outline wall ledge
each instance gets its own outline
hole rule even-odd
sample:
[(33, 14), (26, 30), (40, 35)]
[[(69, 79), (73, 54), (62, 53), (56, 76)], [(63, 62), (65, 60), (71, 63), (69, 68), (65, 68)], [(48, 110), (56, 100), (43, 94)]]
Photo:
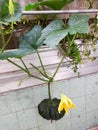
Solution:
[[(26, 88), (29, 87), (36, 86), (44, 84), (44, 82), (38, 80), (33, 78), (28, 78), (26, 74), (23, 72), (18, 69), (20, 68), (18, 68), (7, 61), (6, 60), (2, 60), (1, 62), (0, 60), (0, 93), (4, 93), (10, 91), (14, 91), (20, 89)], [(52, 49), (45, 47), (39, 50), (41, 56), (44, 64), (47, 71), (52, 74), (55, 70), (55, 69), (59, 62), (61, 58), (61, 57), (56, 54), (58, 54), (58, 50), (56, 49)], [(97, 59), (95, 61), (86, 63), (87, 64), (79, 65), (80, 78), (82, 76), (93, 74), (94, 74), (98, 73), (98, 48), (96, 52), (91, 55), (96, 56)], [(55, 78), (55, 81), (65, 80), (73, 78), (77, 78), (78, 76), (78, 74), (73, 72), (71, 69), (65, 67), (66, 63), (66, 61), (65, 60)], [(24, 57), (24, 60), (28, 67), (35, 75), (40, 75), (32, 69), (29, 63), (34, 63), (34, 65), (39, 67), (40, 69), (40, 65), (36, 54), (32, 54)], [(19, 64), (21, 63), (16, 59), (13, 58), (13, 60)]]
[(87, 130), (98, 130), (98, 126), (94, 127)]

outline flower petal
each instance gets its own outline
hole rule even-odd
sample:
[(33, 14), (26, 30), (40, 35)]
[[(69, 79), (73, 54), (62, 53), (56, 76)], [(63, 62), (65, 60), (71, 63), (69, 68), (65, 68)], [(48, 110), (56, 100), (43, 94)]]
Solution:
[(67, 115), (69, 110), (69, 109), (67, 105), (65, 104), (63, 104), (63, 108), (65, 111)]
[(59, 114), (63, 109), (67, 112), (65, 113), (68, 114), (69, 108), (75, 108), (76, 107), (75, 104), (72, 103), (71, 99), (66, 96), (63, 94), (61, 94), (61, 101), (59, 105), (58, 110)]
[(62, 100), (59, 105), (58, 110), (59, 114), (63, 109), (63, 107)]

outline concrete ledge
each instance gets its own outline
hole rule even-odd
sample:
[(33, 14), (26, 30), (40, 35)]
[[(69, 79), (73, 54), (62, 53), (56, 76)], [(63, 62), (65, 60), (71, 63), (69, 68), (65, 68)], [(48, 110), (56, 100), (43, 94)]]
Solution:
[[(46, 83), (44, 82), (34, 78), (30, 78), (28, 79), (27, 75), (18, 68), (7, 61), (6, 60), (2, 60), (1, 62), (0, 60), (0, 93), (5, 93), (5, 92), (17, 90), (29, 87), (41, 85)], [(45, 46), (46, 47), (42, 47), (39, 51), (40, 54), (44, 65), (48, 73), (52, 74), (54, 73), (57, 66), (61, 59), (61, 56), (58, 55), (58, 49), (51, 49)], [(78, 66), (79, 68), (80, 76), (91, 75), (89, 74), (94, 74), (98, 73), (98, 46), (96, 46), (96, 50), (97, 49), (95, 53), (92, 53), (92, 56), (96, 56), (97, 59), (95, 61), (91, 62), (84, 61), (87, 63)], [(78, 76), (78, 74), (73, 72), (73, 70), (69, 68), (66, 67), (66, 65), (67, 61), (65, 59), (55, 78), (55, 81), (61, 81), (66, 79), (77, 78)], [(41, 68), (37, 55), (34, 53), (30, 55), (28, 55), (23, 58), (25, 63), (28, 67), (33, 73), (33, 74), (41, 77), (41, 75), (32, 68), (29, 63), (31, 63), (40, 68), (41, 70)], [(11, 59), (18, 64), (21, 65), (21, 62), (17, 59), (13, 59), (15, 58)], [(22, 85), (21, 83), (22, 81)]]
[(94, 127), (87, 130), (98, 130), (98, 126)]

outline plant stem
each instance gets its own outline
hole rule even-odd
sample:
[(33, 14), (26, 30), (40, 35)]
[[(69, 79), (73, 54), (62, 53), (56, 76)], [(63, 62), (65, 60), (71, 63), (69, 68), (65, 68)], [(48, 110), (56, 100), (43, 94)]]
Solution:
[[(5, 49), (5, 48), (8, 44), (12, 37), (12, 33), (13, 35), (12, 31), (7, 41), (5, 41), (7, 42), (3, 41), (3, 46), (1, 50), (2, 53)], [(4, 35), (3, 36), (4, 38)]]
[(25, 69), (11, 60), (9, 59), (7, 59), (8, 61), (16, 66), (28, 74), (29, 77), (33, 77), (42, 81), (47, 82), (48, 82), (48, 80), (41, 78), (31, 74), (31, 73), (26, 70), (28, 69)]
[(61, 60), (56, 69), (52, 77), (53, 80), (56, 75), (62, 63), (65, 58), (66, 55), (64, 55)]
[(74, 34), (74, 35), (71, 41), (70, 42), (70, 47), (73, 43), (73, 41), (74, 41), (77, 34), (78, 33)]
[(44, 75), (43, 72), (34, 65), (31, 63), (29, 64), (32, 65), (40, 74), (44, 76), (44, 77), (49, 79), (50, 78), (46, 77), (45, 73)]
[(49, 101), (51, 102), (52, 101), (51, 94), (50, 86), (51, 82), (49, 80), (48, 85), (48, 91)]
[[(0, 35), (1, 33), (2, 42), (2, 46), (4, 46), (5, 42), (4, 36), (4, 32), (1, 32)], [(1, 29), (1, 31), (2, 31), (2, 30)]]
[(43, 70), (45, 76), (48, 78), (48, 75), (47, 74), (44, 66), (39, 53), (38, 50), (36, 50), (40, 63)]
[[(60, 62), (57, 67), (57, 68), (52, 77), (53, 80), (56, 75), (62, 63), (66, 56), (66, 54), (65, 52)], [(67, 39), (68, 37), (68, 42), (70, 42), (69, 49), (72, 44), (76, 36), (76, 34), (75, 34), (72, 39), (71, 42), (68, 36)]]
[(30, 73), (30, 72), (25, 63), (22, 59), (21, 57), (20, 60), (24, 66), (26, 71), (28, 72), (28, 76), (32, 75)]
[(43, 78), (41, 78), (37, 76), (31, 74), (31, 78), (32, 77), (36, 79), (38, 79), (45, 82), (47, 82), (49, 81)]
[(22, 67), (16, 63), (9, 59), (7, 59), (8, 61), (19, 68), (25, 72), (29, 75), (27, 70)]

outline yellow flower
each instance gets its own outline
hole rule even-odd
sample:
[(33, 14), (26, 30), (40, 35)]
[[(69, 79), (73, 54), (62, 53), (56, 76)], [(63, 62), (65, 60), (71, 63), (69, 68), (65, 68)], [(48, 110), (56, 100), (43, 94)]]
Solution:
[(62, 94), (61, 95), (61, 101), (59, 105), (58, 110), (59, 114), (63, 109), (67, 112), (65, 113), (68, 114), (69, 108), (75, 108), (76, 107), (75, 104), (72, 103), (71, 99), (70, 99), (66, 96)]
[(8, 4), (9, 10), (10, 15), (14, 15), (14, 5), (13, 0), (9, 0), (9, 6)]

